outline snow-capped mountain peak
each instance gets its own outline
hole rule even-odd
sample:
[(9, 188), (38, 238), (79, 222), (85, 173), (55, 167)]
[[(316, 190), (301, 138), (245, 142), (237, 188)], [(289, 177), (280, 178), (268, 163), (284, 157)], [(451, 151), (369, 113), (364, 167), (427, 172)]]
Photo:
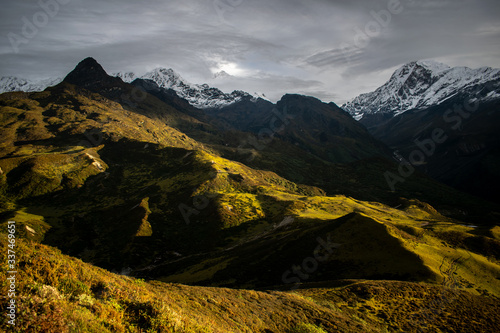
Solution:
[(145, 79), (149, 79), (155, 81), (160, 87), (165, 88), (171, 88), (177, 86), (188, 85), (186, 81), (178, 74), (174, 70), (170, 68), (157, 68), (152, 71), (147, 73), (140, 78)]
[(260, 98), (261, 99), (272, 103), (273, 102), (269, 99), (267, 97), (264, 93), (260, 93), (254, 92), (253, 96), (254, 100), (255, 101)]
[(112, 75), (120, 78), (125, 82), (129, 83), (133, 81), (137, 78), (135, 73), (131, 72), (120, 72)]
[(418, 61), (414, 62), (415, 66), (418, 66), (423, 67), (427, 69), (436, 74), (437, 74), (448, 70), (452, 68), (449, 65), (432, 60), (420, 60), (422, 61)]
[(22, 78), (9, 76), (5, 77), (0, 77), (0, 93), (16, 91), (23, 91), (27, 92), (42, 91), (48, 87), (53, 86), (61, 82), (64, 78), (51, 78), (39, 80), (29, 80)]
[[(360, 120), (365, 114), (382, 113), (397, 115), (413, 109), (420, 109), (439, 104), (459, 93), (471, 93), (478, 90), (483, 85), (489, 84), (498, 87), (494, 90), (499, 92), (500, 84), (500, 70), (487, 67), (476, 69), (471, 69), (467, 67), (453, 67), (434, 61), (427, 60), (407, 63), (395, 71), (387, 83), (370, 93), (363, 94), (343, 105), (344, 109), (353, 115), (355, 119)], [(491, 94), (483, 98), (491, 99), (500, 94)]]
[[(154, 81), (160, 88), (171, 89), (177, 93), (179, 97), (186, 99), (189, 103), (195, 107), (203, 109), (217, 109), (225, 107), (240, 101), (246, 99), (256, 102), (260, 99), (268, 100), (264, 95), (256, 94), (250, 94), (242, 91), (236, 90), (231, 93), (225, 93), (217, 88), (211, 87), (207, 84), (193, 84), (187, 81), (171, 68), (163, 68), (159, 67), (141, 76), (139, 76), (132, 72), (120, 72), (112, 74), (112, 76), (119, 77), (125, 82), (130, 83), (137, 79), (145, 79)], [(15, 91), (23, 91), (27, 92), (40, 91), (57, 84), (61, 82), (64, 78), (52, 78), (34, 81), (15, 77), (0, 77), (0, 93)]]
[(229, 78), (234, 77), (225, 71), (221, 71), (216, 73), (213, 76), (214, 79), (227, 78)]
[(189, 103), (195, 107), (203, 109), (218, 109), (233, 104), (246, 98), (256, 101), (260, 96), (254, 96), (242, 91), (234, 91), (231, 93), (225, 93), (218, 89), (205, 84), (192, 84), (183, 78), (171, 68), (157, 68), (141, 76), (137, 76), (132, 73), (117, 73), (112, 75), (122, 78), (126, 82), (131, 82), (137, 78), (153, 81), (161, 88), (174, 90), (180, 97), (186, 99)]

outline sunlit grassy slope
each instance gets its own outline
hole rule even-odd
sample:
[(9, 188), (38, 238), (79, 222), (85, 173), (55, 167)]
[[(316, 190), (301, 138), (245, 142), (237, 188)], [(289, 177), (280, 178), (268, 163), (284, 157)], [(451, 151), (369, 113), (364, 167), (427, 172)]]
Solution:
[[(18, 238), (16, 250), (18, 255), (17, 294), (18, 313), (15, 329), (8, 325), (4, 316), (0, 324), (2, 330), (19, 332), (250, 332), (416, 332), (426, 327), (429, 331), (480, 332), (496, 332), (499, 327), (500, 305), (495, 299), (478, 296), (474, 296), (460, 290), (422, 284), (387, 281), (339, 281), (336, 286), (304, 289), (292, 292), (238, 290), (221, 288), (195, 287), (141, 280), (113, 274), (62, 254), (54, 248)], [(5, 269), (1, 269), (0, 275), (2, 300), (0, 310), (5, 313), (7, 289)], [(6, 238), (3, 234), (0, 239), (0, 254), (2, 262), (6, 262)]]
[[(255, 170), (204, 151), (162, 147), (152, 144), (121, 140), (117, 142), (106, 142), (102, 148), (93, 152), (105, 168), (81, 186), (69, 187), (62, 196), (57, 192), (18, 201), (18, 207), (5, 214), (36, 231), (30, 238), (57, 246), (66, 252), (102, 266), (119, 271), (133, 269), (140, 276), (173, 282), (250, 288), (280, 286), (286, 289), (296, 285), (285, 283), (283, 275), (289, 268), (312, 255), (319, 236), (341, 245), (314, 273), (299, 282), (324, 281), (349, 278), (391, 279), (440, 283), (449, 277), (442, 267), (457, 261), (453, 273), (459, 277), (460, 287), (473, 293), (499, 295), (498, 272), (498, 240), (479, 234), (474, 228), (463, 226), (441, 215), (430, 206), (415, 200), (401, 199), (400, 207), (394, 208), (375, 202), (366, 202), (343, 196), (328, 197), (319, 189), (290, 182), (271, 172)], [(51, 165), (48, 158), (44, 165), (49, 170)]]

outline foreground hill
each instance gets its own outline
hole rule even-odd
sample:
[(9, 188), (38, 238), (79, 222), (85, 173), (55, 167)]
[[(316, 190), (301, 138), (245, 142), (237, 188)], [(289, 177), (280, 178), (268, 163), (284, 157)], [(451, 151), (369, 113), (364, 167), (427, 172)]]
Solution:
[[(500, 327), (500, 303), (496, 300), (441, 286), (391, 281), (363, 281), (345, 280), (328, 287), (316, 286), (291, 292), (239, 290), (219, 288), (195, 287), (140, 280), (114, 274), (62, 254), (56, 249), (19, 238), (16, 248), (18, 252), (17, 297), (18, 310), (15, 330), (3, 318), (0, 324), (2, 330), (20, 332), (250, 332), (298, 333), (305, 332), (418, 332), (422, 331), (463, 332), (477, 331), (486, 332), (497, 332)], [(2, 283), (1, 289), (2, 301), (0, 307), (4, 314), (6, 310), (7, 283)], [(7, 237), (3, 234), (0, 239), (2, 262), (6, 262)], [(5, 270), (0, 271), (0, 281), (6, 281)]]

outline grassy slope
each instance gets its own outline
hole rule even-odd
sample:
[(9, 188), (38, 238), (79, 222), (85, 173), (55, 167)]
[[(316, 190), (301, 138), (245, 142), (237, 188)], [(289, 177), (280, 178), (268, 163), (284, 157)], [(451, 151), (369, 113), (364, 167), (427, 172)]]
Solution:
[[(245, 145), (238, 148), (249, 134), (218, 131), (212, 126), (203, 123), (148, 95), (146, 99), (134, 107), (126, 103), (120, 104), (95, 93), (90, 92), (66, 83), (61, 84), (42, 93), (7, 93), (0, 97), (2, 123), (5, 124), (5, 134), (0, 140), (0, 152), (9, 157), (20, 156), (25, 161), (28, 156), (33, 158), (51, 151), (61, 151), (62, 147), (74, 147), (76, 152), (92, 145), (85, 133), (97, 129), (97, 133), (91, 133), (94, 139), (100, 137), (114, 141), (126, 138), (168, 146), (206, 150), (233, 160), (237, 160), (258, 169), (271, 170), (295, 182), (321, 187), (331, 194), (345, 194), (359, 199), (383, 202), (390, 205), (397, 205), (399, 196), (416, 198), (431, 203), (444, 214), (480, 224), (492, 224), (500, 219), (499, 215), (487, 213), (497, 210), (495, 206), (460, 193), (420, 175), (415, 174), (398, 184), (396, 193), (390, 192), (384, 177), (386, 170), (398, 174), (396, 166), (381, 159), (364, 160), (345, 165), (329, 163), (282, 139), (279, 135), (261, 150), (251, 149)], [(126, 85), (118, 89), (126, 95), (131, 88)], [(65, 149), (59, 158), (74, 157)]]
[[(294, 265), (300, 265), (307, 257), (313, 257), (314, 250), (318, 244), (317, 237), (341, 245), (326, 261), (319, 263), (319, 267), (299, 283), (327, 281), (349, 278), (390, 279), (436, 283), (454, 279), (457, 287), (477, 295), (500, 295), (500, 284), (497, 278), (500, 269), (498, 253), (500, 242), (470, 233), (472, 228), (462, 227), (434, 216), (427, 216), (414, 206), (402, 211), (370, 203), (357, 202), (352, 206), (344, 205), (353, 199), (321, 197), (321, 202), (329, 204), (336, 202), (341, 208), (335, 213), (358, 211), (337, 219), (329, 219), (329, 213), (307, 209), (298, 212), (293, 223), (284, 227), (255, 225), (255, 229), (247, 228), (245, 236), (257, 231), (261, 232), (249, 239), (239, 238), (237, 245), (203, 256), (181, 258), (138, 272), (139, 276), (160, 278), (164, 281), (235, 287), (242, 286), (249, 288), (274, 286), (279, 289), (289, 290), (297, 286), (290, 278), (298, 275), (293, 273), (285, 280), (282, 275)], [(470, 243), (479, 244), (475, 249), (468, 249), (453, 242), (442, 230), (471, 239)]]
[[(59, 247), (66, 252), (105, 267), (120, 270), (128, 266), (133, 268), (164, 262), (144, 275), (176, 282), (229, 286), (263, 287), (281, 284), (283, 272), (303, 257), (306, 249), (314, 250), (316, 238), (329, 236), (343, 246), (327, 264), (322, 265), (311, 281), (351, 278), (399, 279), (418, 281), (439, 281), (446, 277), (440, 270), (440, 265), (457, 257), (468, 258), (460, 267), (461, 287), (476, 293), (500, 294), (495, 274), (499, 272), (498, 259), (499, 241), (471, 233), (474, 229), (460, 226), (419, 201), (402, 201), (403, 206), (397, 209), (373, 202), (365, 202), (342, 196), (325, 197), (319, 189), (294, 184), (270, 172), (258, 171), (202, 151), (191, 151), (179, 148), (162, 148), (152, 144), (145, 150), (144, 143), (123, 141), (106, 143), (98, 153), (110, 166), (108, 172), (90, 180), (83, 186), (66, 192), (64, 196), (53, 195), (22, 201), (27, 207), (13, 211), (13, 218), (35, 230), (34, 238)], [(198, 211), (188, 225), (176, 208), (181, 203), (191, 204), (198, 194), (208, 199), (207, 207)], [(292, 224), (278, 228), (279, 223), (287, 216), (295, 220)], [(208, 251), (208, 255), (191, 256)], [(342, 218), (354, 212), (354, 217)]]
[[(500, 304), (493, 299), (473, 295), (457, 290), (422, 284), (386, 281), (374, 282), (343, 281), (338, 287), (305, 289), (294, 292), (257, 291), (202, 287), (193, 287), (140, 280), (113, 274), (62, 254), (59, 250), (18, 237), (16, 250), (18, 254), (17, 294), (18, 314), (15, 332), (277, 332), (416, 332), (426, 324), (433, 331), (470, 332), (470, 328), (484, 332), (495, 332), (499, 327)], [(1, 311), (5, 313), (7, 288), (5, 273), (3, 268), (0, 274), (2, 293)], [(4, 234), (0, 238), (1, 262), (6, 262), (6, 238)], [(12, 331), (3, 316), (1, 329)]]
[[(149, 283), (139, 280), (113, 274), (62, 254), (53, 248), (19, 239), (17, 249), (19, 263), (18, 290), (19, 313), (16, 331), (21, 332), (140, 332), (265, 332), (291, 332), (295, 326), (307, 324), (314, 325), (318, 322), (323, 323), (331, 331), (355, 332), (348, 327), (362, 326), (361, 322), (319, 305), (298, 295), (275, 292), (263, 292), (214, 288), (192, 287), (154, 282)], [(1, 270), (2, 298), (6, 296), (5, 270)], [(2, 236), (1, 245), (2, 260), (6, 258), (6, 237)], [(1, 326), (5, 329), (8, 327), (3, 317)], [(4, 313), (6, 302), (2, 302), (2, 310)]]

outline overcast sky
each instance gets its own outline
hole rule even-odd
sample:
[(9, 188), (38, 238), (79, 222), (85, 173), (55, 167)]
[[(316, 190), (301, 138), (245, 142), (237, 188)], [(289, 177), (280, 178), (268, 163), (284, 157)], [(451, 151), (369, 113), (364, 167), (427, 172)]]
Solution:
[[(412, 60), (433, 59), (453, 66), (484, 67), (500, 67), (500, 1), (493, 0), (173, 0), (0, 0), (0, 76), (15, 76), (33, 79), (64, 76), (86, 57), (92, 56), (109, 72), (130, 71), (142, 74), (157, 67), (172, 68), (189, 81), (195, 83), (208, 83), (229, 92), (235, 89), (263, 93), (275, 102), (285, 93), (300, 93), (341, 104), (361, 93), (371, 91), (386, 81), (397, 67)], [(221, 71), (232, 75), (214, 79), (214, 74)]]

